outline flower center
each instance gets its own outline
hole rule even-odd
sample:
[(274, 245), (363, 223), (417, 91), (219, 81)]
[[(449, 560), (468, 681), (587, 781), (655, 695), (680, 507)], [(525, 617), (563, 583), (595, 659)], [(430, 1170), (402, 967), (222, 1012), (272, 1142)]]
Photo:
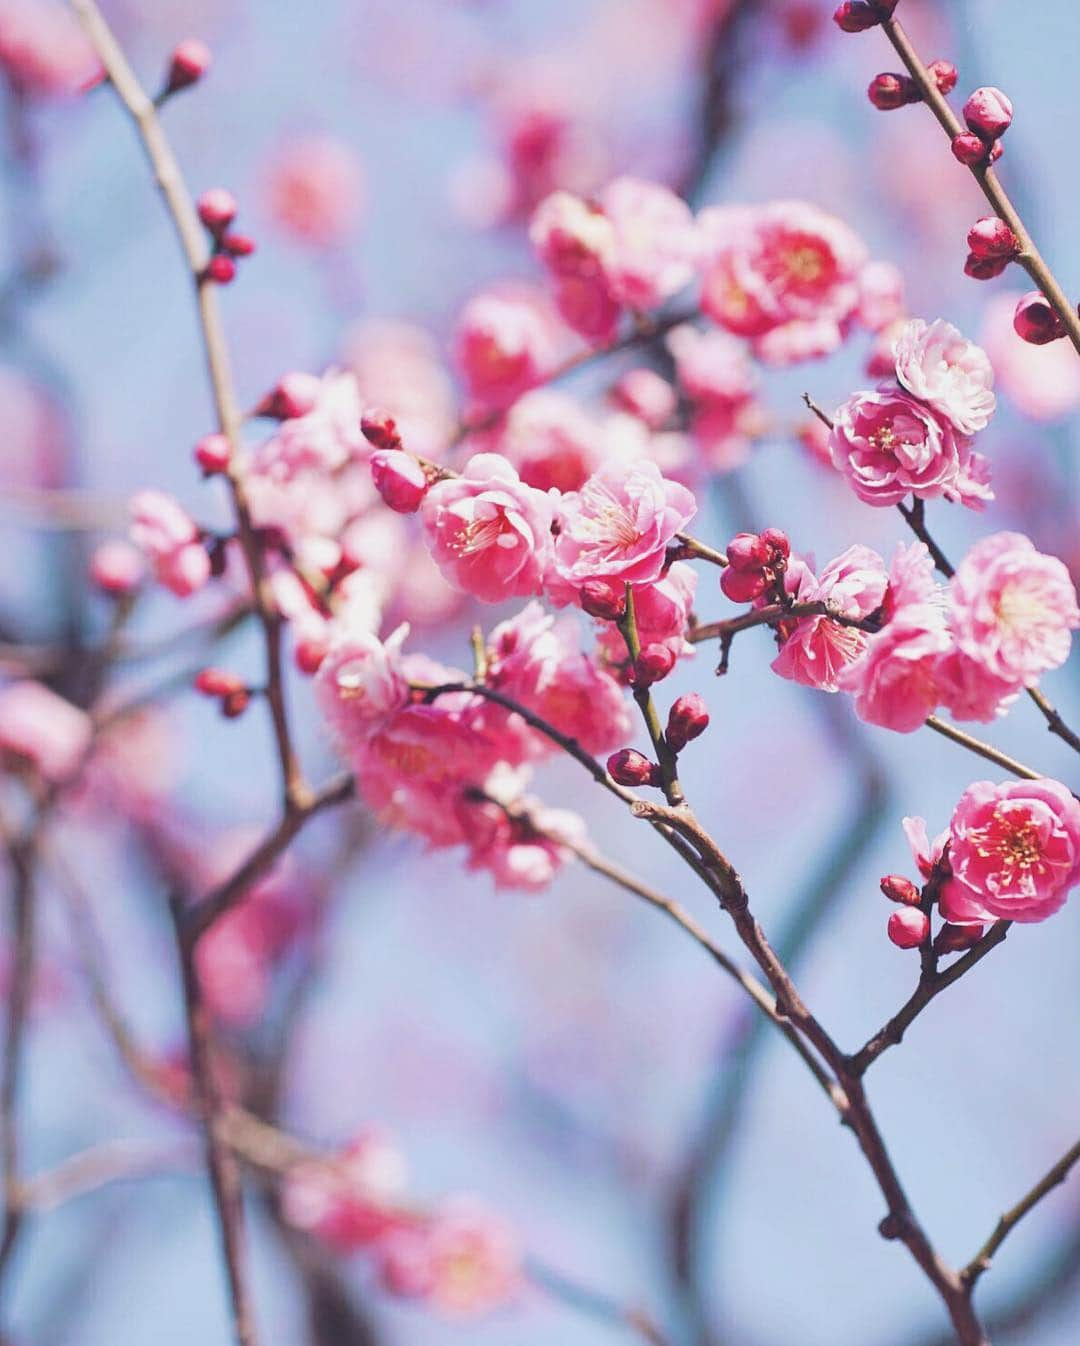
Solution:
[(869, 436), (869, 442), (875, 450), (885, 453), (893, 453), (898, 440), (890, 421)]
[(791, 279), (803, 284), (811, 284), (820, 279), (825, 269), (824, 258), (820, 249), (810, 244), (804, 244), (788, 249), (784, 255), (784, 263)]
[(1005, 812), (999, 806), (987, 825), (972, 834), (977, 854), (985, 860), (997, 856), (1006, 871), (1028, 871), (1043, 864), (1043, 855), (1037, 827), (1030, 819), (1019, 820)]
[(1000, 625), (1016, 635), (1023, 635), (1054, 621), (1054, 612), (1043, 593), (1017, 580), (1003, 587), (994, 605), (995, 614)]
[(493, 546), (512, 547), (517, 544), (517, 536), (501, 507), (497, 507), (494, 514), (486, 518), (475, 518), (455, 536), (451, 544), (454, 551), (461, 557), (472, 556)]

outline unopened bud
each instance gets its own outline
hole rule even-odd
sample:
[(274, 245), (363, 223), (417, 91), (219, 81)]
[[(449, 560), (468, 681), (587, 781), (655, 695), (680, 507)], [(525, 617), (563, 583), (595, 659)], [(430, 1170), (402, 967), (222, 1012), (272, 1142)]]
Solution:
[(236, 217), (238, 207), (235, 199), (229, 191), (223, 188), (213, 188), (204, 192), (198, 199), (196, 204), (199, 218), (208, 231), (216, 238), (224, 232)]
[(737, 571), (728, 566), (721, 574), (720, 585), (722, 592), (732, 601), (738, 603), (751, 602), (762, 595), (768, 587), (770, 581), (762, 571)]
[(625, 748), (612, 754), (607, 761), (607, 772), (617, 784), (630, 787), (648, 785), (658, 785), (661, 780), (660, 768), (635, 749)]
[(195, 690), (208, 697), (221, 698), (236, 692), (246, 690), (246, 684), (239, 676), (226, 670), (215, 667), (206, 667), (197, 674), (194, 681)]
[(969, 232), (967, 240), (971, 253), (980, 258), (1004, 258), (1009, 261), (1019, 253), (1019, 241), (1007, 223), (994, 215), (978, 219)]
[(757, 533), (739, 533), (732, 538), (726, 549), (729, 566), (734, 571), (750, 572), (762, 569), (770, 561), (770, 547)]
[(1040, 345), (1048, 344), (1066, 335), (1066, 329), (1060, 317), (1041, 292), (1034, 290), (1024, 295), (1017, 304), (1013, 321), (1014, 329), (1023, 340), (1031, 344)]
[(280, 420), (294, 419), (309, 414), (317, 404), (321, 389), (321, 380), (315, 375), (301, 371), (290, 371), (283, 375), (274, 386), (263, 397), (255, 407), (253, 414)]
[(984, 925), (958, 925), (947, 923), (940, 930), (934, 939), (933, 948), (935, 953), (942, 955), (961, 951), (970, 948), (982, 938), (984, 931)]
[(207, 475), (213, 475), (226, 471), (229, 465), (231, 454), (230, 442), (224, 433), (212, 433), (202, 438), (195, 446), (194, 455), (198, 464)]
[(975, 90), (964, 105), (963, 112), (965, 121), (971, 131), (987, 141), (997, 140), (1009, 127), (1013, 118), (1013, 107), (1011, 101), (1001, 90), (991, 86)]
[(774, 565), (781, 561), (787, 561), (790, 556), (790, 542), (788, 536), (782, 530), (774, 528), (766, 528), (760, 535), (762, 541), (769, 549), (769, 563)]
[(231, 692), (222, 698), (221, 705), (222, 714), (229, 719), (237, 718), (244, 713), (250, 703), (251, 697), (250, 691), (245, 687)]
[(701, 735), (709, 724), (709, 714), (704, 700), (698, 693), (689, 693), (677, 698), (670, 709), (665, 736), (669, 746), (676, 753), (680, 752), (688, 743)]
[(1010, 263), (1011, 257), (990, 257), (980, 256), (970, 252), (965, 262), (964, 271), (969, 277), (979, 280), (987, 280), (994, 279), (1005, 271)]
[(952, 153), (959, 162), (970, 167), (986, 164), (989, 160), (988, 146), (987, 142), (973, 132), (965, 132), (957, 135), (951, 142)]
[(394, 511), (405, 514), (414, 513), (418, 510), (428, 489), (429, 483), (422, 467), (411, 455), (399, 449), (376, 450), (371, 456), (370, 464), (373, 481), (384, 503)]
[(885, 72), (874, 77), (868, 88), (868, 97), (873, 106), (882, 111), (892, 110), (921, 101), (922, 95), (914, 80), (907, 75)]
[(631, 681), (635, 688), (646, 688), (666, 678), (674, 668), (676, 661), (676, 656), (668, 646), (660, 643), (651, 643), (642, 649), (634, 663)]
[(219, 253), (210, 258), (204, 270), (204, 279), (217, 284), (230, 284), (236, 276), (236, 264), (231, 256)]
[(228, 232), (221, 238), (221, 248), (235, 258), (251, 256), (256, 250), (256, 241), (248, 235), (234, 232)]
[(212, 58), (210, 48), (197, 38), (181, 41), (173, 50), (166, 76), (165, 93), (170, 94), (192, 85), (199, 81), (210, 67)]
[(625, 588), (621, 585), (614, 585), (602, 580), (589, 580), (580, 589), (580, 603), (583, 610), (589, 615), (600, 620), (616, 622), (622, 619), (626, 612)]
[(890, 874), (883, 877), (880, 881), (880, 887), (883, 895), (891, 901), (908, 906), (919, 906), (921, 899), (920, 890), (912, 881), (901, 875), (895, 874)]
[(328, 651), (328, 642), (324, 637), (303, 637), (295, 643), (294, 658), (296, 665), (300, 671), (308, 675), (316, 673), (324, 660)]
[(144, 555), (131, 544), (117, 538), (101, 543), (95, 550), (90, 561), (89, 572), (91, 580), (100, 591), (114, 597), (121, 597), (134, 591), (142, 580), (145, 570)]
[(888, 938), (899, 948), (910, 949), (920, 946), (928, 937), (930, 930), (930, 918), (917, 907), (904, 906), (899, 908), (890, 915), (887, 925)]
[(884, 19), (890, 17), (898, 0), (844, 0), (834, 12), (834, 22), (845, 32), (852, 33), (864, 31), (881, 24)]
[(951, 62), (941, 58), (930, 63), (927, 69), (938, 90), (943, 96), (947, 96), (955, 88), (958, 78), (957, 67)]
[(365, 438), (375, 447), (381, 449), (401, 449), (402, 442), (397, 430), (395, 419), (389, 412), (382, 408), (371, 408), (362, 413), (361, 430)]

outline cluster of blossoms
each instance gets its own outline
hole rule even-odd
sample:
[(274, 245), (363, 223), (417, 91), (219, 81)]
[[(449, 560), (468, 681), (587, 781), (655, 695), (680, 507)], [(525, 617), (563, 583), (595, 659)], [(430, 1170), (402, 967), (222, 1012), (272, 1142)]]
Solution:
[(289, 1223), (323, 1242), (339, 1254), (362, 1253), (374, 1267), (383, 1287), (394, 1295), (418, 1301), (447, 1316), (461, 1318), (492, 1311), (514, 1300), (522, 1285), (521, 1253), (514, 1233), (504, 1221), (471, 1198), (452, 1198), (431, 1209), (417, 1209), (405, 1203), (406, 1167), (400, 1151), (384, 1133), (373, 1129), (362, 1131), (338, 1155), (303, 1161), (289, 1169), (282, 1191), (282, 1211)]

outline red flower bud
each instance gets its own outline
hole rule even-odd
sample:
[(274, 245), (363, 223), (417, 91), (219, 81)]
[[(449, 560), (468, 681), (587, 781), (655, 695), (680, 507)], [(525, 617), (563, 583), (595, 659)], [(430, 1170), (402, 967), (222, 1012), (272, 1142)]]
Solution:
[(194, 455), (198, 464), (207, 475), (211, 475), (223, 472), (228, 468), (231, 455), (230, 443), (226, 435), (219, 433), (212, 433), (202, 438), (195, 446)]
[(607, 760), (607, 772), (617, 784), (627, 786), (658, 785), (661, 779), (660, 768), (641, 753), (633, 749), (625, 748), (614, 753)]
[(235, 258), (251, 256), (256, 250), (256, 243), (250, 236), (240, 233), (228, 232), (221, 238), (221, 248)]
[(652, 643), (644, 647), (635, 661), (631, 678), (632, 685), (637, 688), (646, 688), (666, 678), (674, 668), (676, 661), (676, 656), (668, 646), (660, 643)]
[(955, 88), (958, 78), (957, 67), (951, 62), (941, 58), (930, 63), (927, 68), (928, 72), (935, 83), (938, 90), (943, 96), (947, 96)]
[(165, 93), (169, 94), (190, 86), (199, 81), (209, 68), (212, 59), (211, 52), (207, 45), (198, 39), (188, 39), (179, 43), (172, 52), (166, 78)]
[(752, 572), (761, 570), (770, 561), (770, 549), (768, 544), (759, 534), (749, 533), (739, 533), (732, 538), (726, 549), (729, 566), (733, 571)]
[(988, 144), (977, 135), (971, 132), (958, 134), (951, 142), (952, 153), (959, 162), (970, 167), (982, 165), (989, 161)]
[(203, 695), (218, 698), (247, 689), (244, 681), (234, 673), (215, 667), (207, 667), (199, 672), (194, 681), (194, 688)]
[(1060, 317), (1039, 290), (1026, 293), (1020, 300), (1014, 313), (1013, 326), (1018, 335), (1029, 344), (1045, 345), (1066, 335), (1066, 329)]
[(983, 87), (974, 91), (964, 105), (963, 112), (965, 121), (971, 131), (987, 141), (997, 140), (1010, 126), (1013, 116), (1013, 107), (1010, 100), (1001, 90), (994, 87)]
[(904, 906), (899, 908), (890, 915), (887, 925), (888, 938), (898, 947), (904, 949), (916, 948), (926, 940), (930, 931), (930, 918), (917, 907)]
[(263, 397), (254, 409), (254, 415), (286, 420), (301, 417), (311, 412), (317, 403), (321, 388), (321, 380), (315, 375), (301, 371), (290, 371), (283, 375), (274, 386)]
[(868, 96), (870, 101), (877, 109), (885, 111), (892, 110), (921, 101), (922, 96), (914, 80), (905, 75), (885, 72), (874, 77), (868, 88)]
[(229, 719), (238, 718), (247, 708), (250, 703), (251, 697), (250, 691), (245, 687), (230, 692), (222, 699), (221, 706), (222, 714)]
[(230, 284), (235, 277), (236, 271), (236, 263), (230, 256), (223, 254), (216, 254), (209, 259), (204, 272), (204, 279), (217, 284)]
[(296, 665), (301, 672), (311, 675), (317, 672), (328, 652), (328, 642), (322, 637), (306, 637), (297, 641), (294, 651), (294, 658)]
[(683, 749), (687, 743), (700, 736), (708, 726), (709, 714), (704, 700), (698, 693), (691, 693), (678, 697), (670, 709), (665, 736), (670, 748), (677, 753)]
[(389, 412), (382, 408), (371, 408), (362, 413), (361, 430), (366, 439), (378, 449), (402, 449), (402, 442), (396, 428), (396, 422)]
[(579, 596), (581, 607), (588, 615), (604, 621), (617, 622), (625, 615), (626, 609), (625, 589), (602, 580), (589, 580), (582, 586)]
[(428, 480), (420, 464), (410, 455), (399, 449), (375, 450), (370, 459), (371, 474), (376, 488), (385, 504), (394, 511), (405, 514), (414, 513), (418, 510), (428, 489)]
[(738, 603), (751, 602), (762, 594), (768, 586), (769, 581), (761, 571), (737, 571), (728, 566), (722, 573), (720, 581), (721, 591), (732, 601)]
[(993, 279), (1002, 274), (1010, 263), (1011, 257), (981, 257), (971, 252), (965, 262), (964, 271), (969, 277), (979, 280), (988, 280)]
[(890, 874), (883, 877), (880, 881), (880, 887), (883, 895), (891, 901), (908, 906), (919, 906), (921, 899), (920, 890), (912, 881), (903, 876), (896, 874)]
[(845, 32), (852, 33), (864, 31), (880, 24), (884, 18), (890, 17), (897, 0), (844, 0), (834, 12), (834, 22)]
[(957, 925), (946, 923), (934, 938), (933, 949), (939, 955), (957, 952), (971, 948), (984, 934), (984, 925)]
[(237, 203), (232, 194), (224, 188), (213, 188), (204, 192), (198, 199), (196, 204), (199, 217), (201, 221), (211, 234), (217, 237), (231, 224), (237, 213)]
[(109, 596), (120, 597), (131, 593), (139, 586), (145, 571), (145, 562), (142, 553), (129, 543), (120, 539), (113, 539), (99, 544), (91, 558), (89, 568), (90, 578), (97, 588)]
[(969, 232), (967, 240), (971, 253), (980, 258), (1003, 258), (1010, 260), (1019, 253), (1019, 242), (1010, 227), (998, 217), (990, 216), (979, 219)]
[(760, 535), (762, 541), (770, 550), (769, 563), (774, 565), (781, 561), (786, 561), (790, 556), (790, 542), (787, 536), (782, 530), (774, 528), (766, 528)]

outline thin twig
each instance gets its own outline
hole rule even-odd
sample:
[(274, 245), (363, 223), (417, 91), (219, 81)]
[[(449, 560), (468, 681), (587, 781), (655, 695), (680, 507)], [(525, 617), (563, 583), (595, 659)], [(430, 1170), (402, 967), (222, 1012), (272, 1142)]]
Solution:
[(992, 745), (960, 730), (935, 716), (929, 716), (925, 722), (927, 727), (976, 754), (1021, 778), (1032, 780), (1044, 779), (1043, 775), (1006, 754)]

